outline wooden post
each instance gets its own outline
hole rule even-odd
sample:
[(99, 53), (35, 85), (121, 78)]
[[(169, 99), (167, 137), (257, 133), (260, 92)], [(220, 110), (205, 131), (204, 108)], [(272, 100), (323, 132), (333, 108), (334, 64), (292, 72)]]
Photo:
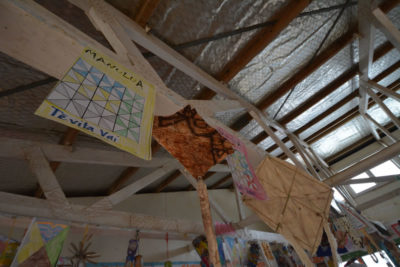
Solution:
[(210, 209), (210, 206), (208, 197), (207, 186), (201, 178), (197, 182), (197, 190), (199, 197), (203, 223), (208, 245), (210, 261), (215, 267), (221, 267), (219, 256), (217, 243), (216, 238), (214, 231)]

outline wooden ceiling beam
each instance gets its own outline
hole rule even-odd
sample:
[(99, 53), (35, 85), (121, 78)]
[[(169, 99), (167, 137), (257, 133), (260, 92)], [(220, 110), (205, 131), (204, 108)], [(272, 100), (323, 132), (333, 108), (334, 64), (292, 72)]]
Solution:
[[(360, 114), (359, 113), (358, 107), (355, 107), (344, 114), (340, 117), (334, 121), (330, 123), (313, 134), (305, 139), (304, 141), (310, 144), (311, 143), (315, 142), (331, 132), (337, 129), (353, 119)], [(398, 89), (398, 87), (400, 79), (392, 83), (389, 87), (393, 90)], [(368, 108), (372, 107), (375, 103), (371, 98), (368, 103)], [(378, 94), (378, 95), (383, 101), (387, 98), (386, 96), (382, 94)], [(286, 157), (285, 154), (281, 154), (277, 156), (283, 159), (287, 158)], [(294, 152), (296, 151), (294, 147), (290, 148)]]
[(181, 174), (182, 173), (178, 170), (176, 170), (168, 176), (153, 192), (156, 193), (162, 192), (167, 186), (178, 178)]
[[(223, 69), (214, 77), (218, 80), (227, 83), (238, 73), (256, 56), (268, 46), (279, 34), (283, 30), (290, 24), (292, 20), (296, 18), (310, 2), (309, 0), (291, 0), (287, 5), (273, 15), (270, 19), (270, 21), (275, 21), (275, 23), (260, 30), (234, 57), (231, 61), (227, 63)], [(195, 99), (210, 99), (216, 95), (216, 93), (208, 88), (203, 88), (198, 95), (195, 96)]]
[(144, 28), (146, 28), (145, 27), (156, 9), (160, 1), (161, 0), (143, 0), (143, 1), (138, 13), (134, 16), (134, 21)]
[[(354, 64), (352, 68), (341, 75), (329, 84), (319, 91), (306, 101), (291, 112), (286, 115), (280, 120), (278, 122), (282, 124), (286, 124), (295, 118), (299, 116), (311, 107), (345, 83), (358, 74), (358, 64)], [(388, 53), (394, 47), (388, 42), (386, 42), (375, 51), (374, 56), (374, 61), (376, 61)], [(398, 69), (400, 65), (400, 62), (397, 62), (374, 78), (373, 81), (378, 82), (391, 73)], [(252, 139), (252, 141), (260, 142), (269, 136), (264, 132), (262, 132)], [(317, 117), (320, 120), (329, 115), (332, 109), (329, 109)], [(267, 149), (269, 153), (277, 148), (277, 144), (275, 144)], [(301, 131), (297, 130), (293, 133), (299, 134), (307, 128), (303, 126)], [(333, 109), (336, 110), (341, 107), (335, 104)], [(338, 103), (343, 104), (349, 103), (343, 100)], [(283, 141), (285, 142), (289, 141), (287, 137)], [(309, 123), (307, 123), (308, 127), (310, 127)], [(312, 121), (317, 122), (315, 119)], [(349, 97), (347, 96), (345, 99)]]
[(233, 175), (230, 174), (226, 175), (226, 176), (222, 178), (218, 181), (209, 187), (209, 189), (216, 189), (223, 184), (228, 181), (233, 177), (231, 176)]
[[(159, 4), (160, 0), (143, 0), (143, 1), (139, 10), (135, 16), (129, 16), (137, 23), (142, 27), (145, 28), (150, 18)], [(121, 173), (116, 180), (115, 180), (107, 191), (107, 194), (110, 195), (117, 191), (137, 172), (139, 168), (135, 167), (129, 167), (122, 171)], [(160, 145), (156, 142), (152, 142), (152, 155), (160, 149)]]
[[(257, 104), (257, 107), (262, 110), (266, 109), (283, 96), (298, 84), (304, 80), (310, 75), (334, 56), (354, 40), (357, 32), (356, 28), (352, 28), (340, 37), (335, 41), (315, 58), (312, 63), (305, 66), (295, 73), (292, 77), (287, 80), (280, 86), (273, 93), (266, 96)], [(251, 120), (251, 116), (247, 113), (239, 117), (231, 127), (233, 129), (238, 131), (245, 127)]]

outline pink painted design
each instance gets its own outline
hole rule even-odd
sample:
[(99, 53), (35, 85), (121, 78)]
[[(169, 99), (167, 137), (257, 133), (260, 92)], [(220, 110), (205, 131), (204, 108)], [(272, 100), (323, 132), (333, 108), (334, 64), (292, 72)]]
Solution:
[(268, 198), (266, 193), (262, 185), (259, 181), (251, 164), (248, 158), (247, 150), (245, 145), (240, 139), (221, 128), (217, 128), (217, 131), (224, 137), (234, 146), (235, 152), (226, 158), (232, 174), (233, 180), (236, 186), (241, 193), (252, 197), (256, 199), (263, 200), (267, 200)]

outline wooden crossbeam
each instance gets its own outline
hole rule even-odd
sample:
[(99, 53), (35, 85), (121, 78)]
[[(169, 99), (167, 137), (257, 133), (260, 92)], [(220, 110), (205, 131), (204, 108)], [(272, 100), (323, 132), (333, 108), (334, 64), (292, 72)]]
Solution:
[(0, 211), (14, 215), (20, 215), (53, 220), (60, 220), (69, 222), (90, 224), (129, 229), (134, 229), (153, 230), (165, 232), (184, 233), (200, 234), (204, 233), (202, 224), (197, 222), (177, 219), (173, 219), (155, 216), (125, 212), (108, 210), (104, 211), (97, 211), (96, 216), (92, 216), (92, 214), (88, 213), (85, 206), (79, 205), (71, 204), (71, 211), (66, 211), (62, 213), (54, 213), (50, 205), (51, 203), (47, 200), (13, 194), (10, 193), (0, 192)]
[(69, 204), (61, 187), (53, 171), (50, 167), (49, 163), (43, 153), (39, 147), (29, 147), (22, 149), (31, 170), (35, 175), (40, 185), (43, 190), (45, 196), (55, 208), (69, 208)]
[(385, 194), (372, 199), (357, 206), (357, 209), (361, 211), (362, 211), (380, 204), (384, 202), (399, 196), (400, 194), (400, 188), (396, 188), (396, 189), (390, 191), (386, 193)]
[[(313, 60), (312, 64), (307, 65), (302, 68), (298, 71), (290, 78), (280, 86), (276, 89), (274, 93), (264, 97), (257, 105), (258, 109), (264, 110), (266, 109), (302, 81), (306, 79), (306, 78), (329, 60), (350, 43), (355, 39), (356, 28), (352, 28), (341, 37), (335, 41), (327, 48), (323, 51)], [(235, 123), (231, 127), (235, 130), (239, 130), (243, 128), (251, 121), (251, 117), (248, 113), (238, 118)]]
[(212, 189), (217, 189), (218, 187), (226, 182), (232, 178), (231, 174), (229, 174), (225, 176), (215, 183), (208, 188)]
[(110, 195), (96, 202), (87, 209), (93, 209), (97, 211), (98, 209), (105, 210), (110, 209), (117, 204), (127, 199), (134, 194), (149, 185), (156, 181), (168, 173), (174, 170), (178, 166), (172, 164), (159, 168), (147, 175), (143, 177)]
[(390, 182), (398, 180), (400, 180), (400, 176), (398, 175), (386, 175), (388, 176), (383, 176), (370, 178), (352, 179), (342, 182), (341, 185), (359, 184), (375, 182), (373, 183), (379, 183)]
[(376, 27), (377, 27), (384, 33), (387, 38), (396, 48), (396, 49), (400, 51), (400, 32), (397, 28), (379, 7), (372, 12), (375, 19), (373, 21)]
[[(317, 123), (321, 120), (328, 116), (334, 111), (338, 109), (349, 102), (356, 97), (359, 96), (359, 90), (354, 91), (327, 110), (300, 128), (293, 132), (298, 135), (303, 132), (310, 127)], [(400, 61), (394, 64), (373, 79), (373, 81), (378, 82), (392, 73), (397, 70), (400, 66)], [(375, 55), (380, 57), (384, 54), (382, 51), (386, 53), (389, 51), (387, 47), (394, 48), (389, 43), (385, 43), (381, 48), (383, 49), (377, 49)], [(305, 139), (306, 142), (310, 143), (310, 140), (314, 139), (315, 136), (320, 136), (320, 132), (324, 132), (324, 128), (327, 129), (331, 127), (330, 125), (336, 123), (332, 123), (325, 126), (325, 127), (316, 133), (315, 132), (312, 136)], [(251, 140), (254, 141), (260, 142), (269, 136), (262, 132)], [(270, 153), (278, 147), (275, 143), (273, 146), (268, 147), (266, 151)], [(343, 82), (336, 80), (331, 83), (338, 85)], [(287, 138), (285, 138), (281, 141), (287, 142), (290, 140)], [(329, 83), (325, 88), (328, 88), (329, 91), (331, 87)], [(352, 70), (356, 72), (358, 70), (353, 67)], [(301, 114), (299, 111), (297, 114)]]

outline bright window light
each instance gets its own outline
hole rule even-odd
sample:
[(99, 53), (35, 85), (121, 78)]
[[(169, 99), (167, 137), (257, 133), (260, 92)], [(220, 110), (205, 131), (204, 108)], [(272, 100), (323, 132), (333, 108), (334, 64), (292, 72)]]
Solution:
[[(370, 182), (372, 183), (353, 184), (350, 185), (350, 186), (356, 194), (358, 194), (370, 188), (375, 186), (377, 184), (374, 182)], [(352, 178), (352, 180), (365, 178), (369, 178), (368, 174), (364, 172)]]
[(373, 174), (373, 175), (377, 177), (382, 176), (393, 175), (400, 174), (400, 169), (391, 161), (387, 161), (375, 167), (370, 170)]

